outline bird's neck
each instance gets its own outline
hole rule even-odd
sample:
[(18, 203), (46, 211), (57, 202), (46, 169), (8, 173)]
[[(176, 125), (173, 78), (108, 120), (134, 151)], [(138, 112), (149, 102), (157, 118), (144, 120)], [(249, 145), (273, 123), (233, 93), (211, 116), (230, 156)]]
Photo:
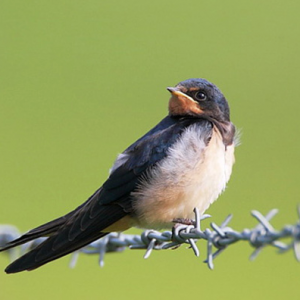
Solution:
[(225, 146), (226, 147), (232, 144), (234, 140), (235, 132), (236, 130), (234, 125), (229, 121), (218, 121), (213, 119), (209, 120), (217, 127), (223, 139), (223, 142)]

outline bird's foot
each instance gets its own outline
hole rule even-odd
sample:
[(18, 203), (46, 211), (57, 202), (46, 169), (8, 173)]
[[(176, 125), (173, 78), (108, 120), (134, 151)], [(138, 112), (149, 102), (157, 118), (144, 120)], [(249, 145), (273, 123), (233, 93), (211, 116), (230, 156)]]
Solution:
[[(178, 241), (178, 239), (180, 228), (182, 225), (186, 225), (182, 227), (193, 225), (194, 227), (195, 225), (195, 221), (191, 219), (179, 218), (177, 218), (172, 220), (172, 221), (174, 224), (174, 226), (172, 228), (172, 239), (175, 243), (176, 242)], [(182, 244), (178, 244), (171, 248), (172, 249), (177, 249)]]
[(178, 218), (176, 218), (171, 221), (174, 223), (175, 223), (173, 227), (173, 228), (175, 227), (176, 228), (181, 225), (191, 225), (195, 226), (195, 224), (196, 224), (194, 220), (190, 219)]

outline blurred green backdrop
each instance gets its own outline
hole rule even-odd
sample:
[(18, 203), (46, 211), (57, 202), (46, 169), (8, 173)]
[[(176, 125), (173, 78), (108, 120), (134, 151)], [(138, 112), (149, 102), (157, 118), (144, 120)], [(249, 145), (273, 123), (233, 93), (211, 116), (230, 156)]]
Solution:
[[(0, 14), (0, 96), (1, 156), (0, 223), (11, 223), (24, 231), (67, 212), (84, 201), (105, 180), (116, 155), (166, 115), (169, 95), (165, 88), (187, 78), (203, 77), (217, 84), (230, 102), (233, 122), (242, 130), (242, 144), (236, 151), (237, 161), (228, 189), (208, 211), (216, 223), (220, 222), (230, 213), (235, 214), (231, 226), (237, 229), (255, 226), (249, 214), (253, 208), (265, 213), (272, 208), (280, 208), (280, 214), (273, 220), (276, 227), (295, 222), (300, 189), (299, 180), (299, 124), (300, 35), (299, 1), (157, 1), (80, 1), (74, 0), (32, 1), (2, 0)], [(105, 268), (99, 269), (96, 256), (81, 256), (75, 269), (68, 269), (69, 256), (34, 271), (9, 276), (0, 272), (0, 299), (86, 299), (94, 297), (105, 299), (151, 299), (155, 298), (180, 299), (188, 295), (195, 298), (226, 299), (280, 299), (284, 296), (295, 299), (299, 296), (299, 266), (291, 253), (280, 256), (272, 249), (267, 249), (253, 262), (249, 262), (248, 257), (252, 250), (247, 244), (238, 244), (231, 247), (215, 261), (215, 270), (210, 272), (202, 262), (205, 255), (205, 243), (200, 243), (202, 257), (196, 259), (190, 250), (162, 251), (156, 252), (147, 260), (142, 260), (143, 251), (128, 251), (124, 253), (107, 255)], [(9, 263), (5, 254), (0, 256), (1, 270)]]

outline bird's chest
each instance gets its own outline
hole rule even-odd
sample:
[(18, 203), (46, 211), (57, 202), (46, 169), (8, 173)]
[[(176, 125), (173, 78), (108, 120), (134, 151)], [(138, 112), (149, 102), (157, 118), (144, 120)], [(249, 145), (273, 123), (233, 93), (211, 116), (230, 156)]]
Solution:
[(218, 131), (214, 129), (208, 145), (205, 145), (203, 136), (197, 130), (197, 128), (192, 128), (185, 132), (179, 141), (174, 144), (170, 150), (168, 155), (153, 171), (148, 181), (142, 182), (140, 189), (134, 194), (135, 200), (135, 207), (138, 218), (139, 225), (143, 227), (165, 227), (171, 225), (174, 218), (192, 218), (194, 207), (197, 207), (202, 214), (225, 188), (230, 176), (234, 159), (233, 146), (225, 147)]

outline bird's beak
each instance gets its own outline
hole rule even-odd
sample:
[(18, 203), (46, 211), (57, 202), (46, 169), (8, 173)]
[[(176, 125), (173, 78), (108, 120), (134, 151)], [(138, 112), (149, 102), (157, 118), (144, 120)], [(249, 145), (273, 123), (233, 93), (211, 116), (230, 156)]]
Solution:
[(174, 96), (178, 98), (181, 97), (186, 98), (184, 99), (189, 100), (193, 102), (197, 102), (195, 100), (190, 97), (179, 90), (178, 88), (174, 87), (167, 87), (167, 90)]
[(174, 93), (178, 91), (179, 90), (174, 87), (167, 87), (167, 89), (169, 92), (173, 94)]
[(178, 88), (174, 87), (168, 87), (167, 89), (172, 95), (169, 102), (169, 111), (171, 115), (187, 115), (185, 114), (193, 115), (197, 114), (198, 115), (202, 113), (203, 112), (200, 108), (198, 102), (196, 101), (192, 98), (179, 90)]

